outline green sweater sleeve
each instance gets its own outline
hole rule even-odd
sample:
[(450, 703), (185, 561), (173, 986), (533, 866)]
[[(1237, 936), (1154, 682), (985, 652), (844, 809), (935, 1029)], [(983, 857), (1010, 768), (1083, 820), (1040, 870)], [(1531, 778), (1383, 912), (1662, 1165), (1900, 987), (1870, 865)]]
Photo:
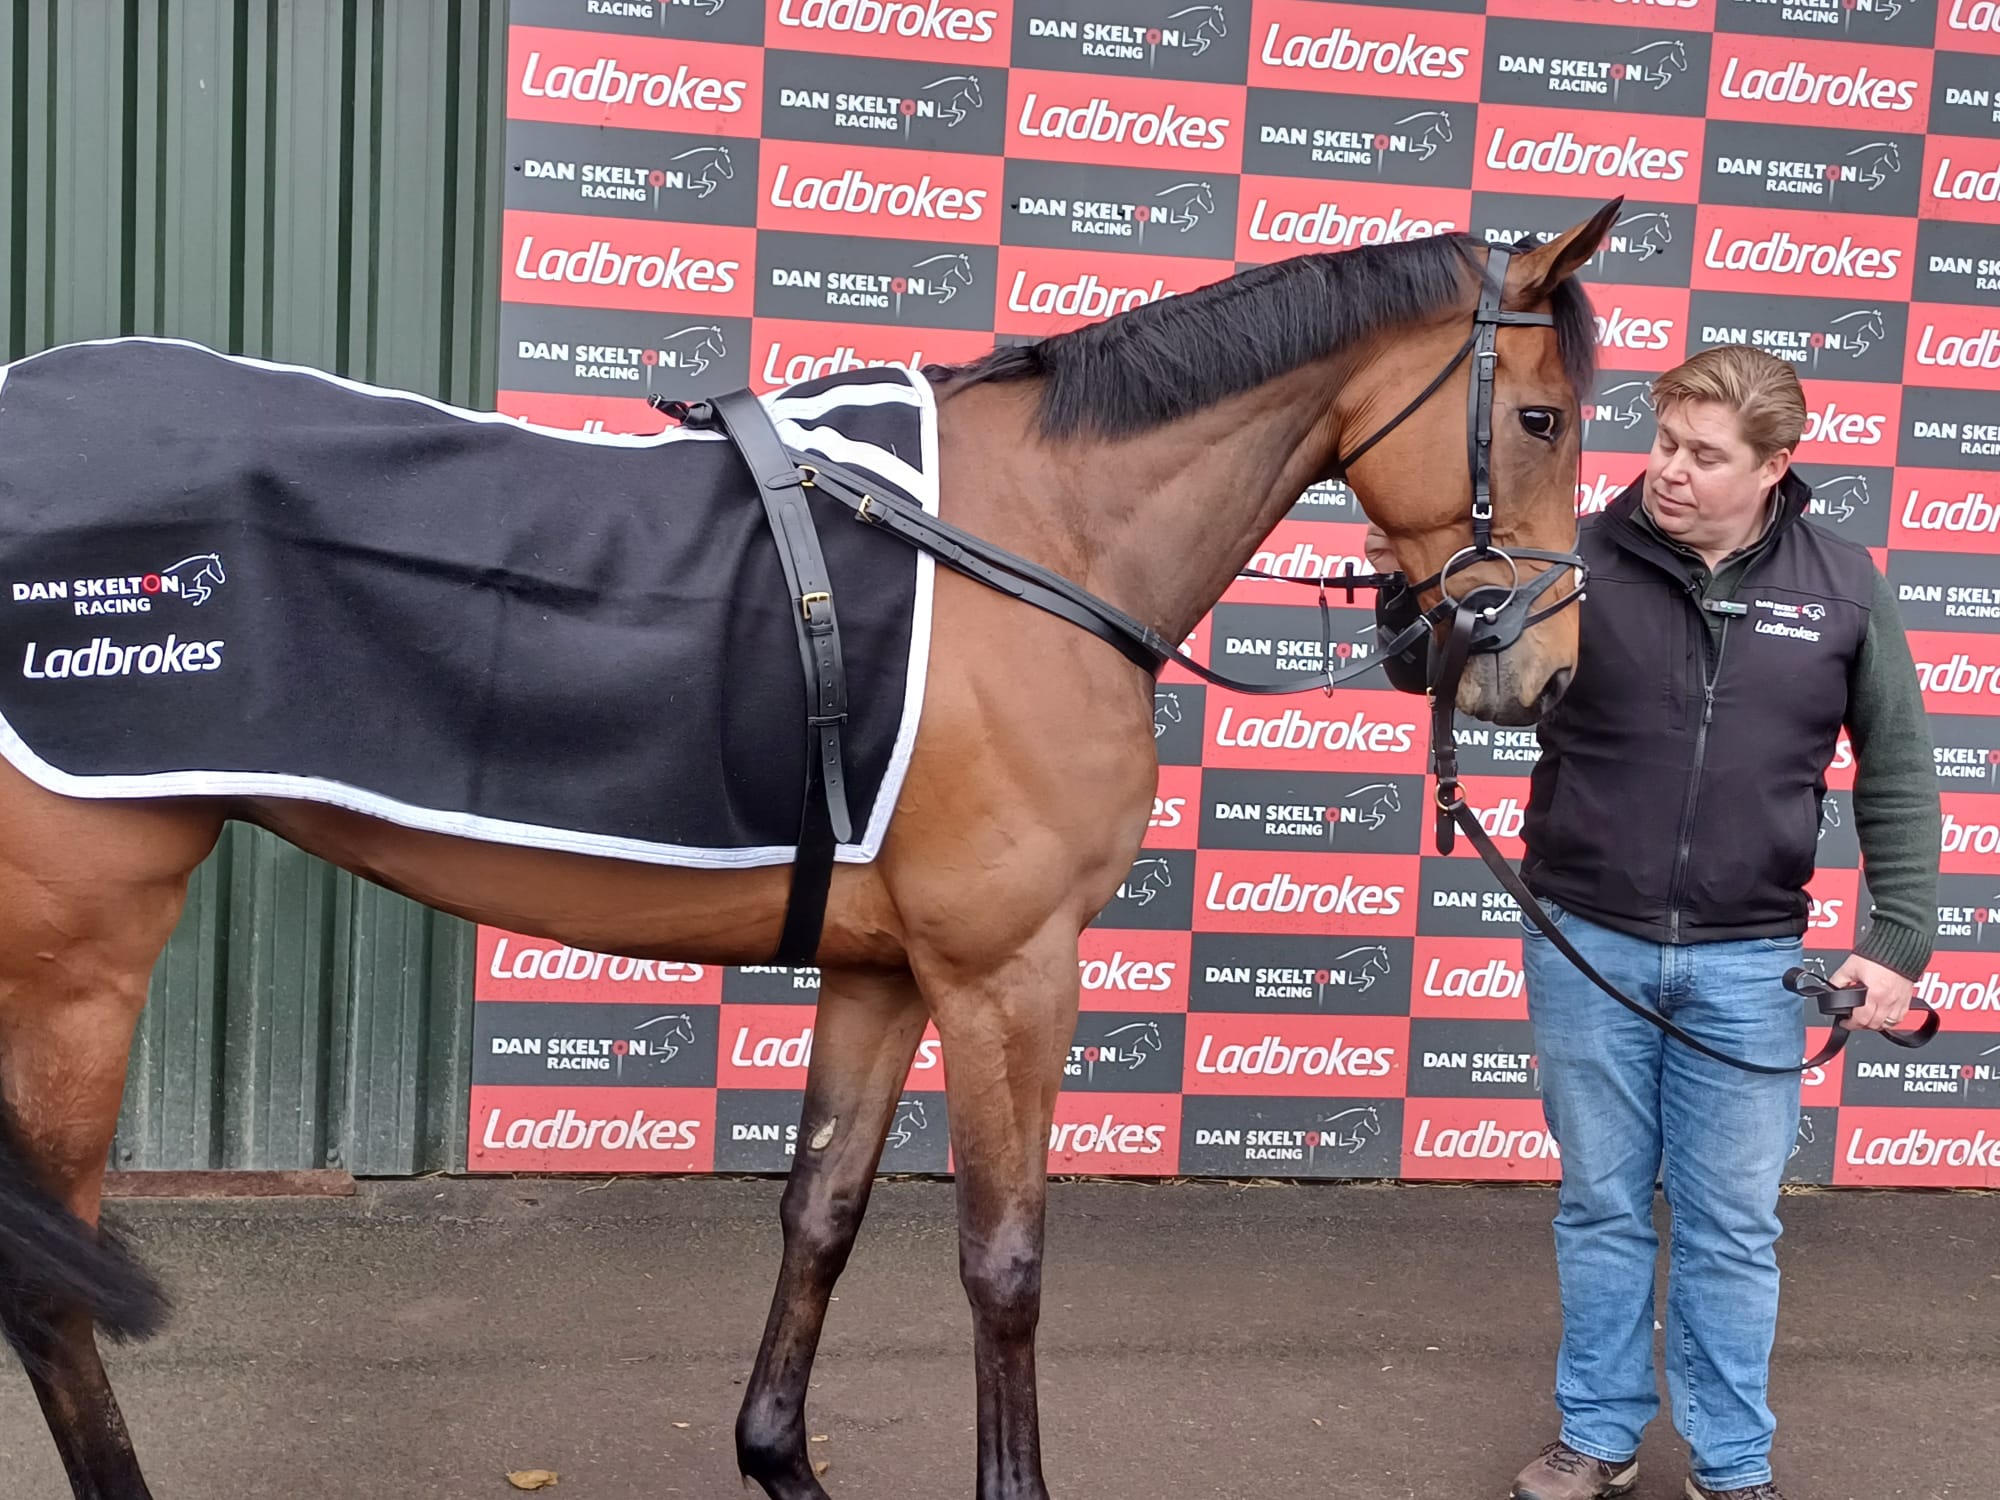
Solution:
[(1856, 761), (1853, 802), (1864, 873), (1872, 903), (1868, 929), (1858, 937), (1854, 952), (1913, 979), (1921, 977), (1935, 943), (1941, 845), (1941, 808), (1925, 704), (1890, 583), (1877, 571), (1868, 633), (1851, 671), (1847, 723)]

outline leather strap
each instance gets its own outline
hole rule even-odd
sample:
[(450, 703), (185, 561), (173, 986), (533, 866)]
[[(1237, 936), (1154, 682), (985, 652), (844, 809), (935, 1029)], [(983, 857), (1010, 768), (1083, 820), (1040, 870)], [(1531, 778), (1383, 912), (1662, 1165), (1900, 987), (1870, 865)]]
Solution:
[(761, 402), (747, 388), (714, 398), (707, 405), (748, 466), (768, 518), (786, 579), (806, 687), (807, 768), (798, 850), (784, 930), (774, 962), (783, 966), (810, 966), (818, 950), (836, 845), (852, 839), (842, 751), (842, 729), (847, 719), (847, 690), (833, 586), (804, 490), (805, 475), (786, 449)]

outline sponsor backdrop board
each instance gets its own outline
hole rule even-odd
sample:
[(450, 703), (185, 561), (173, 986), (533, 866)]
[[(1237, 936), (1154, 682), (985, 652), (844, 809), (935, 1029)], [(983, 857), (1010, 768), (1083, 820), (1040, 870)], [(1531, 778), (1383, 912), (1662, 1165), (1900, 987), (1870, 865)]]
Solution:
[[(1820, 495), (1814, 521), (1870, 547), (1901, 594), (1930, 713), (1947, 824), (1938, 954), (1920, 992), (1945, 1014), (1946, 1034), (1915, 1055), (1864, 1036), (1808, 1088), (1791, 1177), (1827, 1184), (2000, 1186), (2000, 158), (2000, 7), (1990, 0), (740, 0), (514, 0), (510, 44), (501, 409), (525, 419), (620, 433), (662, 428), (644, 397), (776, 386), (871, 363), (949, 361), (1198, 287), (1253, 262), (1459, 228), (1493, 240), (1564, 227), (1616, 193), (1627, 210), (1590, 272), (1605, 371), (1589, 408), (1579, 510), (1598, 510), (1639, 471), (1653, 434), (1647, 378), (1702, 346), (1747, 339), (1796, 363), (1812, 406), (1801, 462)], [(1149, 845), (1078, 953), (1084, 1005), (1050, 1147), (1053, 1170), (1092, 1173), (1549, 1179), (1557, 1175), (1523, 1001), (1518, 915), (1469, 850), (1438, 858), (1428, 844), (1422, 703), (1380, 685), (1273, 701), (1226, 694), (1169, 669), (1155, 699), (1161, 777)], [(481, 938), (470, 1166), (475, 1170), (784, 1171), (811, 1049), (815, 974), (609, 959), (487, 929)], [(1202, 659), (1246, 676), (1315, 666), (1318, 610), (1272, 584), (1239, 584), (1195, 633)], [(1829, 774), (1808, 955), (1837, 965), (1867, 904), (1844, 740)], [(1254, 564), (1304, 574), (1359, 558), (1362, 519), (1347, 493), (1307, 493)], [(895, 1116), (884, 1170), (949, 1171), (944, 1061), (927, 1036)], [(1474, 726), (1465, 735), (1470, 792), (1515, 856), (1534, 734)], [(1340, 609), (1338, 653), (1366, 651), (1372, 616)]]

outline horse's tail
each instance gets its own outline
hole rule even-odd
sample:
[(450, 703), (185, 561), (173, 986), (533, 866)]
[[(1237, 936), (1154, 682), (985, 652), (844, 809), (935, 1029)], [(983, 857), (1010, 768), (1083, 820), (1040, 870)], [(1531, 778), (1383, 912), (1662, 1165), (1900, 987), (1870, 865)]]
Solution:
[(36, 1181), (16, 1127), (4, 1106), (0, 1104), (0, 1317), (7, 1340), (32, 1374), (46, 1374), (46, 1352), (56, 1347), (61, 1317), (83, 1310), (99, 1328), (119, 1342), (148, 1338), (161, 1328), (169, 1308), (164, 1291), (107, 1227), (91, 1228)]

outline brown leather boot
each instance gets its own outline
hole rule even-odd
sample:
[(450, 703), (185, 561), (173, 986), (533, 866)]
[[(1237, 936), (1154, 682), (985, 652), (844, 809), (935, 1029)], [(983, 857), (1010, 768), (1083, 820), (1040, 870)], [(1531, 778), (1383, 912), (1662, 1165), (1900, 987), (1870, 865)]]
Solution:
[(1517, 1476), (1512, 1492), (1513, 1500), (1602, 1500), (1629, 1494), (1636, 1486), (1639, 1471), (1636, 1457), (1622, 1464), (1612, 1464), (1584, 1455), (1558, 1441), (1545, 1446), (1538, 1458)]
[(1785, 1500), (1774, 1483), (1766, 1483), (1723, 1491), (1711, 1490), (1703, 1487), (1690, 1478), (1686, 1479), (1685, 1494), (1688, 1500)]

